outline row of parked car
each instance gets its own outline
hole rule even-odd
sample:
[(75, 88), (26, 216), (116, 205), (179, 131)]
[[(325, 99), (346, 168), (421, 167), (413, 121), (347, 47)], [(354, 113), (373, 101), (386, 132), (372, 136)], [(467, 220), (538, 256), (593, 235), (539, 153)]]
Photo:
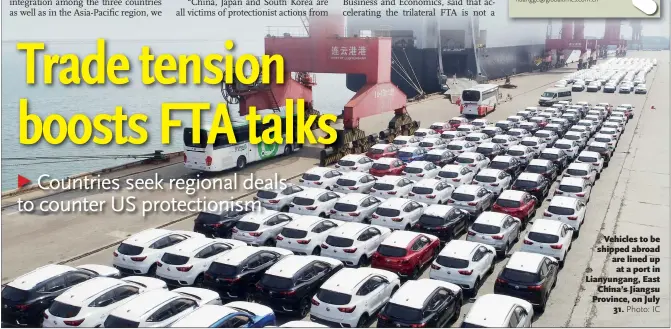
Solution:
[(572, 83), (571, 91), (578, 91), (614, 93), (619, 89), (619, 93), (624, 94), (634, 93), (637, 94), (647, 94), (647, 88), (645, 84), (646, 80), (646, 75), (656, 66), (656, 62), (649, 59), (637, 58), (627, 58), (625, 59), (611, 59), (590, 69), (573, 72), (557, 82), (555, 87), (565, 87)]
[[(261, 327), (275, 324), (275, 313), (290, 313), (332, 326), (365, 326), (377, 312), (379, 326), (438, 326), (458, 317), (465, 292), (476, 293), (487, 272), (493, 271), (495, 256), (505, 256), (541, 203), (533, 184), (525, 175), (547, 181), (559, 175), (560, 159), (530, 159), (517, 161), (528, 171), (489, 168), (499, 157), (518, 158), (514, 155), (489, 155), (455, 150), (455, 163), (447, 163), (434, 177), (425, 166), (434, 162), (423, 160), (411, 161), (397, 176), (371, 174), (373, 165), (384, 158), (368, 161), (361, 157), (352, 165), (341, 162), (337, 169), (317, 168), (303, 176), (301, 183), (276, 191), (259, 191), (255, 197), (265, 209), (231, 208), (219, 213), (201, 213), (195, 220), (194, 232), (152, 229), (130, 236), (112, 254), (114, 268), (101, 265), (68, 266), (48, 264), (16, 279), (2, 288), (3, 322), (61, 327), (83, 326), (128, 327), (146, 326)], [(524, 242), (523, 251), (514, 253), (497, 281), (495, 292), (511, 294), (543, 307), (549, 291), (546, 284), (520, 285), (527, 288), (522, 296), (513, 294), (509, 288), (531, 278), (529, 268), (538, 270), (534, 278), (551, 283), (568, 248), (577, 222), (584, 220), (584, 202), (559, 202), (569, 197), (555, 197), (544, 215), (549, 220), (537, 220)], [(521, 299), (497, 295), (480, 296), (464, 321), (464, 325), (505, 326), (532, 320), (533, 308)], [(581, 151), (575, 162), (592, 165), (588, 170), (571, 172), (571, 164), (565, 174), (592, 183), (600, 171), (601, 154), (594, 151)], [(538, 145), (530, 146), (509, 139), (507, 153), (516, 146), (525, 146), (530, 153), (545, 145), (539, 156), (556, 144), (542, 136), (528, 137), (505, 135), (510, 137), (535, 138)], [(487, 170), (510, 176), (512, 183), (500, 188), (499, 175), (491, 183)], [(621, 118), (628, 118), (630, 113), (618, 107), (601, 126)], [(416, 280), (424, 266), (430, 266), (429, 279)], [(507, 132), (524, 127), (525, 112), (518, 124), (512, 123)], [(547, 171), (536, 170), (534, 160), (550, 164)], [(424, 161), (421, 173), (404, 170)], [(459, 182), (440, 173), (454, 173), (458, 166)], [(578, 110), (580, 121), (590, 116), (590, 110)], [(553, 110), (553, 119), (570, 112), (570, 106), (562, 112)], [(319, 326), (294, 321), (287, 326)], [(441, 133), (470, 127), (464, 123)], [(577, 125), (558, 133), (566, 137)], [(346, 174), (360, 174), (352, 184)], [(454, 239), (463, 232), (468, 233), (465, 241)], [(594, 138), (591, 130), (576, 129)], [(361, 164), (373, 162), (367, 172)], [(502, 312), (490, 313), (493, 304)], [(528, 118), (543, 114), (529, 111)], [(617, 128), (617, 139), (625, 125)], [(371, 185), (367, 192), (361, 183)], [(474, 161), (457, 160), (463, 156)], [(372, 268), (349, 268), (365, 265)]]

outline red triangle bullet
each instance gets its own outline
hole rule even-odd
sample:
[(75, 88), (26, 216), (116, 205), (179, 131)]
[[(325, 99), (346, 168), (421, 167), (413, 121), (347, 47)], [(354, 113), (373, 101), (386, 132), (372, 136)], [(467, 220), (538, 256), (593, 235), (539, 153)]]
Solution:
[(18, 188), (22, 188), (23, 186), (27, 185), (32, 182), (27, 178), (21, 175), (18, 175), (17, 180), (18, 184)]

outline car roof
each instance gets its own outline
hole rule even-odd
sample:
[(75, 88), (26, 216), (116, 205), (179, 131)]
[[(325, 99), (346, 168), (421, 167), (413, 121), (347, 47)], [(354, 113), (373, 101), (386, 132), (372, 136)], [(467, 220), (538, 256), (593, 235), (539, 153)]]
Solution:
[(567, 139), (562, 138), (562, 139), (557, 140), (555, 143), (555, 146), (557, 143), (564, 144), (574, 144), (575, 142), (575, 141)]
[(410, 139), (416, 137), (414, 136), (408, 136), (404, 135), (402, 136), (397, 136), (397, 137), (393, 139), (396, 140), (406, 140), (406, 141)]
[(468, 138), (468, 136), (481, 137), (488, 137), (488, 135), (482, 132), (476, 131), (474, 132), (472, 132), (467, 135)]
[(459, 128), (473, 128), (474, 130), (475, 126), (471, 124), (462, 124), (464, 125), (460, 125)]
[(382, 177), (379, 177), (376, 182), (379, 183), (395, 184), (399, 181), (403, 179), (403, 177), (401, 176), (386, 175)]
[(480, 176), (497, 177), (502, 171), (498, 169), (497, 169), (486, 168), (479, 171), (476, 176)]
[(229, 307), (221, 305), (204, 305), (199, 307), (192, 312), (181, 318), (172, 324), (173, 327), (205, 327), (210, 326), (222, 319), (231, 314), (237, 313), (238, 311)]
[(525, 137), (521, 140), (524, 141), (529, 141), (538, 142), (542, 142), (539, 137), (531, 136), (527, 137)]
[(357, 204), (357, 205), (363, 201), (364, 200), (370, 197), (370, 195), (361, 193), (349, 193), (347, 194), (346, 194), (337, 201), (340, 203)]
[(526, 192), (514, 190), (505, 190), (500, 194), (499, 199), (511, 200), (516, 201), (521, 201), (526, 193)]
[[(427, 137), (423, 139), (422, 138), (422, 142), (427, 142), (434, 143), (438, 141), (443, 140), (439, 137), (435, 137), (431, 136), (432, 137)], [(436, 136), (435, 134), (434, 136)]]
[(412, 202), (412, 200), (404, 198), (397, 197), (393, 197), (385, 200), (380, 204), (380, 207), (387, 207), (396, 209), (400, 209), (401, 208), (405, 205), (410, 202)]
[(291, 228), (301, 230), (307, 230), (317, 224), (321, 222), (326, 219), (317, 216), (301, 215), (294, 219), (284, 226), (286, 228)]
[(384, 149), (390, 146), (392, 144), (376, 144), (371, 147), (371, 148), (380, 149)]
[(438, 255), (443, 256), (456, 258), (470, 261), (471, 257), (470, 257), (473, 253), (481, 244), (476, 242), (464, 240), (459, 240), (453, 239), (448, 242)]
[(508, 120), (500, 120), (496, 122), (497, 124), (500, 123), (507, 124), (511, 124), (512, 122)]
[(346, 237), (354, 237), (358, 235), (362, 231), (371, 227), (370, 225), (356, 222), (347, 222), (342, 225), (338, 226), (337, 228), (333, 229), (329, 235), (335, 236)]
[(348, 179), (357, 180), (365, 176), (367, 176), (370, 174), (362, 172), (353, 171), (351, 172), (347, 172), (343, 174), (340, 178), (341, 179)]
[(476, 223), (485, 224), (496, 226), (499, 226), (503, 223), (504, 219), (508, 217), (509, 215), (501, 213), (493, 212), (489, 211), (485, 211), (478, 216), (475, 221)]
[(398, 160), (399, 159), (394, 158), (390, 158), (384, 157), (386, 158), (380, 158), (376, 160), (375, 159), (375, 163), (386, 164), (390, 164)]
[[(535, 133), (537, 134), (541, 133), (552, 134), (553, 132), (554, 131), (543, 129), (539, 130)], [(549, 124), (547, 125), (551, 125), (553, 124)]]
[(366, 157), (365, 154), (349, 154), (345, 156), (340, 160), (358, 161), (362, 158)]
[(424, 215), (431, 216), (440, 216), (440, 217), (444, 216), (455, 208), (451, 206), (436, 204), (432, 204), (425, 208)]
[(599, 158), (600, 156), (600, 154), (596, 152), (592, 151), (582, 151), (581, 153), (580, 151), (579, 157), (581, 156), (594, 157)]
[(425, 178), (420, 180), (414, 184), (414, 187), (428, 187), (432, 188), (438, 185), (441, 181), (436, 179), (429, 178)]
[(454, 193), (458, 193), (475, 195), (482, 187), (478, 185), (460, 185), (454, 192)]
[(608, 147), (608, 144), (603, 142), (592, 142), (588, 144), (590, 145), (588, 146), (603, 147), (605, 148)]
[(325, 167), (312, 167), (308, 171), (304, 172), (310, 174), (322, 175), (334, 170), (333, 168)]
[(503, 130), (499, 127), (493, 126), (489, 126), (485, 127), (481, 130), (495, 130), (499, 131), (498, 130), (502, 131)]
[(165, 229), (157, 229), (151, 228), (137, 233), (132, 235), (125, 240), (124, 239), (124, 243), (140, 246), (145, 246), (150, 244), (156, 240), (173, 232)]
[(530, 232), (543, 233), (549, 234), (558, 235), (565, 224), (560, 221), (549, 219), (539, 219), (534, 220), (533, 226), (531, 227)]
[(407, 146), (409, 147), (404, 147), (399, 150), (399, 151), (410, 152), (416, 151), (417, 150), (422, 148), (418, 146)]
[(374, 268), (364, 267), (359, 268), (344, 268), (337, 272), (330, 278), (322, 284), (321, 289), (348, 294), (355, 293), (357, 288), (370, 276), (378, 274), (388, 278), (395, 276), (396, 275), (388, 271)]
[(38, 268), (32, 271), (20, 276), (9, 283), (8, 285), (15, 288), (25, 290), (29, 290), (44, 281), (51, 278), (62, 274), (68, 272), (77, 270), (75, 268), (65, 265), (49, 264)]
[(411, 161), (413, 162), (408, 163), (407, 167), (419, 168), (423, 168), (431, 162), (427, 161)]
[(466, 152), (462, 153), (457, 157), (462, 158), (475, 158), (479, 156), (480, 154), (476, 152)]
[(479, 147), (488, 148), (492, 148), (495, 146), (493, 145), (498, 145), (498, 144), (491, 142), (484, 142), (477, 146)]
[(566, 208), (573, 208), (576, 204), (578, 201), (578, 199), (572, 197), (562, 196), (554, 196), (550, 201), (550, 206), (554, 206)]
[(441, 171), (448, 171), (455, 172), (459, 172), (462, 170), (462, 166), (455, 164), (447, 164), (441, 168)]
[(533, 165), (546, 166), (551, 162), (550, 160), (542, 159), (534, 159), (529, 162), (529, 165)]
[(582, 163), (574, 162), (570, 164), (569, 163), (568, 169), (572, 169), (589, 170), (592, 165), (589, 163)]
[(442, 134), (455, 135), (459, 135), (465, 133), (462, 131), (450, 130), (452, 131), (446, 131), (442, 132)]
[(415, 232), (410, 231), (398, 230), (394, 230), (388, 237), (383, 240), (381, 244), (389, 246), (403, 248), (407, 248), (410, 244), (413, 241), (419, 236), (423, 234)]
[(320, 256), (306, 255), (308, 256), (296, 255), (290, 255), (283, 258), (266, 270), (265, 274), (286, 278), (292, 278), (294, 274), (310, 263), (318, 261), (327, 263), (334, 266), (343, 265), (340, 261), (332, 258)]
[[(274, 210), (264, 209), (264, 210), (260, 212), (251, 213), (243, 217), (240, 221), (261, 224), (267, 220), (267, 219), (280, 213), (280, 212)], [(303, 196), (301, 197), (309, 196), (314, 193), (313, 189), (308, 189), (310, 190), (305, 190), (296, 194), (298, 196)]]
[(521, 299), (500, 294), (488, 294), (483, 296), (478, 297), (465, 317), (464, 322), (485, 327), (499, 327), (509, 325), (505, 321), (510, 313), (514, 305), (524, 305), (526, 309), (532, 307), (530, 303)]
[(528, 146), (518, 144), (509, 147), (508, 150), (514, 150), (512, 149), (518, 150), (525, 151), (525, 152), (529, 150), (528, 147)]
[(427, 152), (427, 154), (437, 155), (441, 155), (447, 152), (451, 152), (449, 150), (443, 149), (432, 149)]
[(459, 145), (462, 146), (468, 143), (470, 143), (469, 141), (461, 140), (454, 140), (453, 142), (452, 140), (449, 144), (455, 145)]
[(76, 306), (85, 306), (81, 305), (90, 298), (95, 296), (101, 292), (124, 283), (124, 282), (116, 278), (102, 277), (96, 277), (76, 285), (60, 295), (56, 299), (57, 301)]
[(561, 185), (581, 186), (583, 186), (585, 182), (586, 181), (582, 178), (574, 177), (565, 177), (561, 179), (560, 184)]
[(260, 251), (259, 247), (245, 246), (240, 246), (242, 247), (235, 248), (219, 256), (215, 260), (215, 262), (235, 266), (240, 265), (243, 261), (252, 255)]
[[(512, 136), (504, 134), (498, 134), (493, 137), (494, 138), (506, 139), (507, 140), (511, 138)], [(515, 131), (526, 131), (526, 130), (518, 128), (515, 128)], [(513, 131), (513, 129), (509, 130), (512, 131)]]
[(509, 269), (533, 273), (537, 273), (537, 271), (541, 263), (541, 262), (547, 257), (541, 254), (521, 251), (517, 251), (513, 253), (505, 267)]
[(165, 252), (187, 256), (189, 256), (204, 247), (214, 242), (214, 240), (209, 238), (203, 237), (196, 237), (184, 241), (175, 245), (169, 247), (165, 249)]
[(508, 155), (497, 155), (492, 161), (510, 162), (512, 161), (513, 157)]
[(141, 294), (111, 311), (110, 315), (111, 315), (131, 320), (139, 320), (144, 315), (167, 301), (180, 296), (182, 296), (177, 292), (160, 289), (158, 290), (153, 290), (142, 293)]
[(551, 147), (552, 148), (547, 148), (542, 151), (541, 153), (546, 153), (557, 154), (562, 152), (563, 150), (557, 148)]
[(445, 288), (452, 291), (460, 289), (454, 285), (450, 283), (433, 279), (428, 279), (415, 280), (410, 280), (404, 283), (401, 287), (391, 298), (388, 302), (395, 304), (415, 309), (422, 309), (426, 301), (436, 289)]

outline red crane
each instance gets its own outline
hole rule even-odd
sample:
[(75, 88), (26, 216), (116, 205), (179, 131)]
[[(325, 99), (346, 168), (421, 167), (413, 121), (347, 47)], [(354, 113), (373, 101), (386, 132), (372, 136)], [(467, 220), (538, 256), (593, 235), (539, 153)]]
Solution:
[[(599, 39), (586, 39), (584, 35), (584, 19), (577, 19), (573, 20), (565, 19), (562, 22), (562, 27), (559, 39), (552, 39), (549, 35), (546, 40), (546, 51), (550, 52), (554, 50), (560, 53), (566, 50), (579, 50), (584, 54), (588, 49), (594, 54), (603, 57), (606, 55), (606, 47), (610, 45), (614, 45), (618, 47), (617, 56), (622, 56), (626, 55), (626, 48), (627, 42), (620, 36), (621, 20), (617, 19), (607, 19), (605, 32), (603, 38)], [(596, 57), (590, 60), (595, 64)]]
[[(320, 114), (315, 110), (312, 94), (312, 86), (316, 84), (315, 73), (364, 74), (367, 82), (344, 107), (342, 117), (343, 129), (337, 129), (338, 135), (337, 141), (322, 152), (320, 162), (322, 166), (336, 162), (346, 154), (364, 152), (378, 140), (373, 134), (368, 136), (359, 127), (359, 119), (377, 114), (394, 111), (395, 115), (389, 124), (389, 129), (378, 133), (379, 137), (390, 140), (399, 134), (411, 134), (419, 127), (419, 123), (411, 120), (406, 110), (407, 96), (391, 82), (391, 53), (392, 39), (387, 37), (343, 37), (345, 29), (345, 17), (335, 14), (329, 16), (309, 18), (303, 20), (307, 35), (293, 35), (286, 33), (281, 36), (265, 36), (265, 53), (269, 55), (282, 54), (285, 64), (285, 83), (280, 85), (273, 83), (269, 85), (256, 84), (251, 86), (237, 83), (225, 86), (224, 95), (227, 101), (240, 104), (240, 115), (247, 115), (249, 106), (254, 106), (258, 109), (275, 109), (281, 106), (278, 100), (295, 99), (305, 99), (305, 114)], [(292, 78), (292, 72), (297, 73)]]

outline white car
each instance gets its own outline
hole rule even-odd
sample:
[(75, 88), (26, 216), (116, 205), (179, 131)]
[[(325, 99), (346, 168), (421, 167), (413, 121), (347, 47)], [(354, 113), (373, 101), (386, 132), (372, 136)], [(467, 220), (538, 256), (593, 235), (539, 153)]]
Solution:
[[(402, 323), (412, 323), (411, 327), (423, 326), (425, 319), (418, 319), (415, 315), (438, 310), (443, 312), (437, 312), (433, 314), (436, 327), (447, 327), (453, 321), (458, 320), (463, 302), (463, 295), (462, 290), (459, 286), (446, 282), (431, 279), (407, 280), (398, 291), (394, 293), (382, 312), (378, 316), (378, 321), (379, 327), (393, 327), (392, 323), (396, 322), (396, 326), (400, 327)], [(391, 324), (389, 316), (393, 318)]]
[(508, 173), (502, 170), (496, 169), (486, 168), (477, 173), (473, 181), (472, 182), (492, 192), (496, 195), (500, 195), (504, 190), (508, 189), (512, 185), (513, 179)]
[(501, 128), (493, 126), (487, 126), (480, 131), (491, 137), (498, 135), (501, 135), (506, 133)]
[(487, 211), (479, 215), (469, 228), (467, 237), (467, 241), (471, 241), (486, 244), (495, 248), (500, 257), (505, 257), (509, 252), (514, 244), (519, 240), (520, 236), (522, 223), (520, 219), (513, 217), (507, 214)]
[(123, 279), (104, 277), (97, 277), (78, 284), (57, 297), (48, 309), (44, 311), (43, 327), (58, 327), (62, 328), (75, 326), (80, 327), (91, 327), (101, 326), (111, 311), (138, 296), (142, 293), (154, 290), (168, 290), (166, 283), (160, 279), (138, 276), (130, 276)]
[(330, 211), (330, 218), (348, 222), (363, 222), (369, 220), (373, 213), (382, 202), (382, 200), (374, 196), (360, 193), (351, 193), (341, 197)]
[(522, 122), (526, 121), (526, 119), (524, 117), (516, 115), (512, 115), (507, 117), (506, 120), (514, 123), (515, 126), (517, 126)]
[(283, 227), (281, 231), (276, 237), (276, 246), (280, 248), (286, 249), (291, 251), (298, 255), (319, 255), (321, 252), (321, 245), (325, 240), (329, 233), (344, 223), (338, 220), (321, 218), (316, 216), (301, 216)]
[(574, 141), (578, 143), (579, 149), (581, 149), (585, 147), (587, 143), (589, 138), (589, 134), (586, 132), (568, 131), (563, 137), (562, 139), (567, 140)]
[(478, 129), (482, 129), (490, 125), (490, 123), (488, 119), (484, 118), (479, 118), (471, 121), (470, 124), (478, 128)]
[(595, 142), (607, 144), (614, 152), (618, 142), (617, 138), (613, 137), (613, 134), (608, 134), (598, 133), (594, 135), (593, 140)]
[(454, 164), (449, 164), (442, 167), (438, 174), (435, 178), (439, 180), (446, 180), (452, 185), (456, 187), (465, 184), (470, 184), (476, 173), (471, 168), (458, 165)]
[(645, 84), (638, 84), (634, 89), (634, 93), (637, 94), (647, 94), (647, 88)]
[(156, 277), (175, 287), (186, 286), (201, 286), (203, 281), (205, 272), (216, 257), (221, 254), (235, 248), (246, 245), (246, 243), (230, 239), (193, 238), (171, 247), (165, 249), (163, 256), (157, 263)]
[(532, 116), (539, 111), (539, 108), (537, 107), (527, 107), (523, 110), (526, 111), (528, 111), (532, 113)]
[(377, 179), (372, 175), (366, 172), (349, 172), (342, 175), (336, 182), (334, 186), (333, 191), (346, 194), (347, 193), (368, 193), (375, 183)]
[(484, 133), (480, 132), (472, 132), (474, 133), (469, 133), (465, 138), (466, 141), (472, 142), (476, 144), (476, 146), (486, 142), (490, 142), (491, 138), (490, 136)]
[(373, 160), (367, 156), (363, 154), (348, 154), (338, 161), (334, 168), (342, 172), (348, 172), (352, 171), (365, 172), (367, 173), (372, 166)]
[(602, 127), (597, 134), (601, 134), (610, 136), (610, 137), (616, 141), (616, 146), (615, 144), (616, 147), (618, 142), (619, 144), (620, 131), (616, 128), (606, 127)]
[(629, 94), (627, 93), (631, 93), (633, 86), (629, 84), (624, 83), (620, 85), (619, 93), (623, 94), (624, 93)]
[(602, 121), (603, 121), (599, 116), (595, 115), (586, 115), (584, 120), (589, 120), (593, 122), (596, 128), (594, 132), (598, 131), (601, 127)]
[(440, 134), (435, 131), (435, 130), (427, 128), (418, 128), (413, 135), (422, 139), (434, 137), (439, 137)]
[(580, 200), (585, 203), (589, 202), (592, 186), (588, 179), (587, 181), (581, 177), (580, 178), (574, 177), (563, 177), (560, 182), (553, 195), (558, 195), (576, 198)]
[(600, 90), (601, 88), (601, 84), (597, 82), (591, 82), (586, 88), (587, 91), (590, 92), (595, 92)]
[(221, 300), (218, 293), (214, 291), (200, 288), (184, 287), (170, 291), (164, 290), (154, 290), (144, 293), (115, 309), (111, 312), (104, 322), (104, 328), (139, 327), (166, 327), (195, 310), (202, 305), (221, 305)]
[(581, 178), (586, 180), (593, 185), (597, 179), (598, 172), (597, 171), (592, 164), (588, 163), (576, 163), (574, 162), (569, 165), (562, 177), (572, 177)]
[(428, 151), (436, 149), (446, 149), (447, 145), (446, 141), (439, 137), (427, 137), (422, 140), (419, 144), (419, 146), (424, 148)]
[(379, 245), (385, 238), (391, 234), (391, 230), (386, 227), (365, 224), (352, 222), (347, 222), (330, 232), (321, 247), (321, 256), (331, 257), (340, 260), (347, 266), (354, 266), (356, 267), (368, 264), (370, 259), (377, 249)]
[(612, 116), (606, 120), (606, 123), (611, 122), (619, 124), (622, 128), (623, 133), (624, 132), (626, 123), (627, 123), (626, 118), (622, 117)]
[(482, 169), (487, 167), (491, 161), (487, 157), (482, 154), (473, 152), (467, 152), (461, 154), (456, 158), (454, 163), (458, 165), (470, 167), (474, 172), (478, 172)]
[(453, 153), (457, 155), (462, 153), (471, 152), (475, 152), (477, 145), (473, 142), (468, 141), (464, 140), (458, 140), (456, 141), (452, 141), (448, 143), (447, 148), (449, 150), (453, 152)]
[(113, 253), (113, 266), (124, 274), (133, 275), (147, 274), (151, 276), (155, 274), (157, 266), (156, 263), (163, 255), (165, 248), (176, 245), (188, 239), (197, 237), (204, 238), (203, 234), (187, 231), (175, 231), (163, 229), (147, 229), (129, 237), (121, 243)]
[(302, 192), (307, 188), (299, 185), (287, 184), (286, 188), (281, 188), (273, 190), (259, 190), (254, 197), (254, 201), (258, 201), (261, 203), (262, 207), (271, 210), (282, 211), (286, 211), (297, 193)]
[(588, 163), (593, 165), (597, 171), (597, 178), (600, 177), (600, 173), (601, 173), (604, 167), (604, 160), (600, 154), (596, 152), (588, 151), (582, 151), (574, 161), (576, 163)]
[(563, 139), (559, 139), (554, 145), (553, 148), (558, 149), (560, 149), (564, 151), (570, 159), (575, 159), (578, 155), (580, 150), (580, 146), (578, 142), (573, 140), (565, 139), (561, 138)]
[(616, 91), (617, 87), (615, 84), (608, 83), (603, 87), (603, 91), (607, 93), (614, 93)]
[(519, 144), (519, 140), (526, 137), (532, 137), (532, 134), (527, 130), (523, 128), (512, 128), (514, 129), (510, 129), (507, 133), (508, 136), (510, 136), (514, 137), (516, 141), (515, 145)]
[(429, 128), (434, 130), (440, 134), (441, 133), (445, 131), (448, 131), (452, 129), (452, 127), (449, 122), (433, 122)]
[(440, 137), (448, 143), (452, 141), (454, 141), (463, 140), (467, 134), (466, 132), (460, 131), (446, 131), (442, 133), (441, 133)]
[(446, 204), (452, 193), (455, 187), (444, 180), (440, 180), (429, 178), (416, 182), (407, 198), (411, 200), (428, 204)]
[(475, 216), (490, 208), (494, 202), (495, 198), (492, 192), (478, 185), (461, 185), (455, 189), (447, 203), (457, 208), (466, 211)]
[(255, 303), (240, 301), (229, 303), (225, 305), (204, 305), (171, 324), (170, 327), (179, 328), (198, 328), (221, 327), (225, 328), (238, 327), (258, 327), (269, 322), (274, 324), (275, 315), (272, 309), (266, 306)]
[(381, 198), (402, 197), (406, 197), (412, 188), (414, 183), (413, 181), (409, 179), (402, 176), (384, 176), (378, 179), (370, 191), (371, 195)]
[(528, 110), (521, 110), (516, 113), (516, 115), (521, 117), (525, 119), (525, 120), (530, 118), (536, 113)]
[(536, 156), (540, 155), (541, 152), (547, 147), (547, 143), (542, 139), (537, 137), (526, 137), (528, 138), (524, 138), (520, 141), (520, 145), (526, 146), (530, 148), (534, 151), (535, 155)]
[(427, 178), (435, 178), (438, 174), (441, 169), (431, 162), (425, 161), (413, 161), (406, 165), (403, 171), (403, 176), (409, 179), (414, 181), (418, 181)]
[(533, 136), (541, 139), (549, 146), (553, 145), (559, 137), (555, 131), (549, 130), (538, 130)]
[(455, 130), (468, 133), (480, 131), (481, 127), (470, 124), (462, 124)]
[(494, 126), (501, 128), (504, 132), (508, 130), (513, 128), (517, 128), (518, 125), (519, 124), (514, 122), (506, 120), (500, 120), (495, 123)]
[(299, 320), (295, 321), (290, 321), (283, 324), (278, 327), (280, 328), (330, 328), (327, 326), (323, 325), (310, 321), (306, 321)]
[[(539, 125), (535, 122), (528, 121), (526, 122), (522, 122), (517, 129), (523, 129), (529, 132), (529, 136), (531, 136), (531, 132), (534, 132), (540, 129)], [(523, 138), (525, 137), (520, 137)]]
[(571, 132), (576, 132), (582, 134), (586, 134), (587, 136), (591, 136), (592, 134), (591, 127), (575, 124), (569, 129), (570, 130), (566, 133)]
[(411, 147), (415, 147), (419, 146), (421, 139), (420, 137), (412, 136), (398, 136), (391, 142), (399, 148)]
[(525, 300), (500, 294), (488, 294), (483, 296), (478, 297), (466, 315), (461, 326), (465, 328), (500, 328), (504, 327), (515, 328), (531, 328), (534, 314), (533, 305)]
[(304, 173), (300, 179), (299, 178), (299, 183), (303, 186), (317, 188), (332, 189), (336, 182), (343, 174), (342, 172), (326, 167), (313, 167)]
[(590, 134), (594, 134), (597, 131), (598, 127), (596, 123), (592, 120), (588, 119), (582, 119), (584, 120), (579, 120), (576, 124), (576, 125), (585, 127), (589, 130)]
[(547, 118), (556, 118), (560, 117), (564, 110), (562, 105), (556, 104), (552, 106), (554, 107), (545, 108), (542, 112), (541, 114), (544, 113), (550, 114), (551, 115)]
[[(232, 230), (231, 238), (255, 246), (272, 246), (276, 243), (274, 239), (284, 226), (293, 220), (297, 215), (270, 210), (266, 210), (261, 212), (247, 214), (237, 222)], [(291, 209), (304, 206), (296, 206), (293, 202)], [(306, 203), (301, 200), (298, 203)], [(296, 197), (293, 201), (296, 202)]]
[(448, 242), (433, 262), (430, 269), (429, 278), (449, 282), (457, 285), (464, 289), (467, 289), (470, 295), (475, 296), (487, 276), (493, 272), (496, 258), (496, 250), (491, 246), (485, 244), (469, 241), (455, 239)]
[(594, 110), (590, 110), (589, 112), (588, 110), (586, 117), (584, 118), (594, 121), (590, 116), (597, 118), (599, 119), (597, 121), (596, 119), (597, 124), (604, 120), (606, 116), (606, 111)]
[(527, 165), (536, 155), (534, 151), (530, 147), (522, 145), (514, 145), (509, 148), (506, 153), (509, 157), (510, 156), (517, 158), (523, 165)]
[(390, 198), (381, 203), (371, 217), (371, 224), (398, 230), (409, 230), (415, 224), (416, 224), (420, 217), (422, 215), (427, 204), (404, 198)]
[(536, 219), (523, 242), (521, 246), (520, 251), (540, 254), (556, 258), (562, 264), (571, 245), (574, 230), (571, 226), (555, 220), (541, 219)]
[(569, 225), (575, 229), (574, 235), (577, 237), (579, 234), (581, 225), (584, 221), (586, 210), (586, 205), (578, 199), (572, 197), (560, 196), (555, 196), (551, 199), (549, 207), (544, 212), (543, 216), (548, 219), (557, 220)]
[(310, 321), (345, 327), (364, 327), (368, 325), (372, 314), (376, 314), (390, 299), (393, 293), (397, 291), (401, 285), (399, 276), (389, 271), (370, 268), (360, 268), (356, 269), (346, 268), (337, 272), (323, 284), (313, 298), (310, 313)]
[(602, 129), (605, 128), (617, 129), (620, 135), (624, 132), (624, 125), (620, 123), (615, 121), (611, 121), (607, 120), (607, 122), (606, 120), (602, 126)]
[(511, 146), (517, 145), (519, 144), (519, 140), (518, 138), (511, 135), (495, 135), (491, 140), (491, 142), (498, 144), (504, 149), (506, 150)]

